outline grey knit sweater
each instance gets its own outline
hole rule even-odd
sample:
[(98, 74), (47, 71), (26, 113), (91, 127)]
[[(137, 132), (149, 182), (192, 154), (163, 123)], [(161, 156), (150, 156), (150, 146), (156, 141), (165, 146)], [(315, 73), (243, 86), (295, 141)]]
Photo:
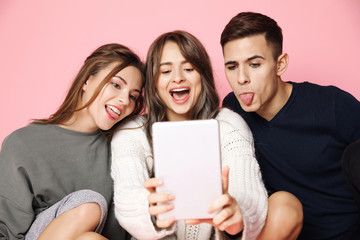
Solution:
[[(87, 133), (77, 132), (62, 128), (56, 125), (41, 125), (31, 124), (12, 133), (4, 140), (0, 154), (0, 239), (24, 239), (24, 235), (32, 223), (35, 216), (39, 213), (48, 208), (72, 192), (84, 189), (91, 189), (103, 195), (109, 205), (112, 201), (113, 189), (113, 182), (110, 176), (110, 155), (109, 144), (103, 135), (99, 132)], [(125, 239), (125, 231), (121, 229), (111, 210), (104, 231), (104, 235), (111, 239)]]

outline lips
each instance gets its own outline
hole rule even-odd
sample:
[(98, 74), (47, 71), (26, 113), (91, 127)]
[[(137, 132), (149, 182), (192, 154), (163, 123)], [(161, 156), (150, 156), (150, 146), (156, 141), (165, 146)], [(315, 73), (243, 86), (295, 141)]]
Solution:
[(104, 106), (106, 107), (106, 112), (107, 112), (110, 119), (115, 120), (119, 118), (121, 114), (122, 110), (122, 109), (116, 106), (112, 105), (108, 105)]
[(177, 104), (185, 103), (188, 99), (190, 95), (190, 88), (188, 87), (175, 87), (177, 88), (172, 88), (169, 92), (174, 102), (179, 103)]
[(254, 95), (254, 93), (241, 93), (243, 94), (239, 94), (239, 98), (241, 101), (242, 102), (247, 106), (251, 105)]

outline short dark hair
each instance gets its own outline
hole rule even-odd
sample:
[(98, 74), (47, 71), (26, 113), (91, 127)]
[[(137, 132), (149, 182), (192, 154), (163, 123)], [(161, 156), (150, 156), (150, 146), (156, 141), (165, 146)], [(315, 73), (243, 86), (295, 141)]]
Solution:
[(273, 55), (276, 60), (282, 53), (283, 38), (282, 31), (275, 20), (265, 15), (259, 13), (249, 12), (241, 12), (230, 20), (228, 24), (225, 27), (222, 33), (220, 42), (223, 48), (226, 43), (235, 39), (247, 37), (260, 34), (264, 34), (267, 42), (272, 46), (273, 50)]

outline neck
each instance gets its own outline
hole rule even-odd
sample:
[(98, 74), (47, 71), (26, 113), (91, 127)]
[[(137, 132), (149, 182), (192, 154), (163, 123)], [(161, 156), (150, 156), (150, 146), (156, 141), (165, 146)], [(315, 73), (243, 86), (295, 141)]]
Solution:
[(91, 122), (88, 121), (86, 117), (84, 117), (85, 113), (84, 114), (85, 109), (83, 109), (73, 114), (70, 119), (63, 123), (59, 124), (60, 127), (75, 131), (82, 132), (94, 132), (99, 129), (98, 128), (92, 126)]
[(167, 119), (170, 121), (183, 121), (190, 120), (189, 114), (177, 114), (169, 113), (168, 111), (167, 115)]
[(284, 106), (286, 104), (290, 97), (292, 90), (292, 85), (291, 83), (287, 83), (280, 80), (278, 88), (272, 99), (267, 103), (262, 106), (256, 113), (268, 121), (271, 121)]

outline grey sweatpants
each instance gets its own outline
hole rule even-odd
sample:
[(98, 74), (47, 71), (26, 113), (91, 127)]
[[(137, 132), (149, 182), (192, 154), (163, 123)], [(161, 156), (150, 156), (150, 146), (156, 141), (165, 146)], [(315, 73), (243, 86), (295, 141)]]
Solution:
[(94, 191), (90, 190), (80, 190), (67, 195), (63, 199), (44, 211), (37, 215), (29, 230), (25, 236), (25, 240), (36, 240), (47, 226), (50, 222), (63, 213), (74, 208), (86, 203), (96, 203), (100, 206), (101, 210), (101, 219), (99, 224), (95, 230), (96, 233), (101, 233), (105, 223), (107, 215), (107, 204), (105, 198), (100, 194)]

